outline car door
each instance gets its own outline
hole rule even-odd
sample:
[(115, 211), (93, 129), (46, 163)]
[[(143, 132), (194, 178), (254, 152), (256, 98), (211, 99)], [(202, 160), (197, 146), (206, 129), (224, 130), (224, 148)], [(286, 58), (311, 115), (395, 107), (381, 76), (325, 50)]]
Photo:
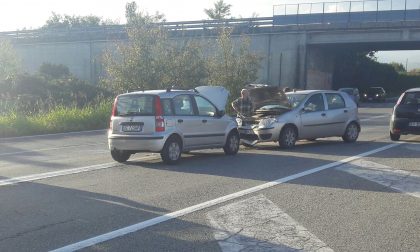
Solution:
[(188, 149), (198, 145), (202, 139), (200, 139), (201, 129), (202, 123), (197, 114), (194, 108), (194, 104), (191, 95), (187, 94), (182, 94), (177, 96), (172, 99), (174, 111), (174, 115), (176, 127), (179, 132), (183, 135), (184, 141), (184, 149)]
[(225, 132), (229, 122), (225, 120), (218, 116), (218, 112), (216, 108), (210, 101), (203, 97), (198, 95), (194, 96), (195, 103), (197, 107), (198, 116), (202, 123), (201, 126), (202, 140), (201, 145), (223, 145), (225, 138)]
[(304, 104), (300, 114), (301, 121), (301, 125), (299, 133), (299, 139), (311, 138), (315, 138), (322, 137), (327, 134), (324, 128), (326, 123), (326, 115), (324, 98), (321, 93), (311, 95)]
[(336, 93), (325, 93), (325, 97), (327, 102), (326, 121), (325, 129), (328, 129), (328, 136), (340, 136), (344, 134), (346, 123), (348, 119), (349, 115), (349, 111), (346, 107), (345, 100), (340, 94)]

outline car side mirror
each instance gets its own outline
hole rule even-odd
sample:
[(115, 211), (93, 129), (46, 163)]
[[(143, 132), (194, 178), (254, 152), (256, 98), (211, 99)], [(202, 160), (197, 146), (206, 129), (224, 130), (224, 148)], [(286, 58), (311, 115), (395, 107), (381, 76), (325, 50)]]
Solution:
[(223, 117), (225, 115), (225, 111), (223, 110), (218, 110), (216, 114), (217, 117)]

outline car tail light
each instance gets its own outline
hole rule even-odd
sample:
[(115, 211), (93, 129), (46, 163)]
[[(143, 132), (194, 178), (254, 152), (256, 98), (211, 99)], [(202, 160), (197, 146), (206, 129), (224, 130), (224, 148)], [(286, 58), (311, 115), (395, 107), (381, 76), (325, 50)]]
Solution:
[(112, 110), (112, 116), (116, 116), (117, 112), (117, 98), (115, 98)]
[(162, 110), (161, 102), (160, 97), (157, 96), (155, 99), (155, 131), (157, 132), (161, 132), (165, 131), (165, 123)]
[(116, 116), (117, 114), (117, 98), (115, 98), (112, 110), (110, 122), (109, 127), (110, 130), (113, 130), (113, 125), (112, 116)]

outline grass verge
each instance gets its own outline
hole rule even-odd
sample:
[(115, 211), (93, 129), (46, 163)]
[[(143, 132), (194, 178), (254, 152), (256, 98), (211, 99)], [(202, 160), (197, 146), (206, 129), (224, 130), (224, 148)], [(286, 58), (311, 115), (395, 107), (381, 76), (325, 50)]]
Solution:
[(30, 116), (20, 115), (15, 113), (8, 115), (0, 116), (0, 138), (9, 137), (56, 133), (101, 129), (108, 127), (112, 104), (110, 101), (104, 101), (94, 106), (89, 106), (81, 109), (75, 108), (59, 107), (47, 113)]

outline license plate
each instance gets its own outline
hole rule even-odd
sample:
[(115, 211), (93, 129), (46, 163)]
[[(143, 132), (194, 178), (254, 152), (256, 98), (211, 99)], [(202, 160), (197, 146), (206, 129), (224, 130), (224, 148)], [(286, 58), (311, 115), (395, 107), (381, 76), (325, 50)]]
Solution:
[(412, 127), (420, 127), (420, 122), (409, 122), (409, 126)]
[(127, 132), (141, 132), (143, 127), (142, 125), (138, 124), (136, 125), (123, 125), (122, 127), (122, 131)]

